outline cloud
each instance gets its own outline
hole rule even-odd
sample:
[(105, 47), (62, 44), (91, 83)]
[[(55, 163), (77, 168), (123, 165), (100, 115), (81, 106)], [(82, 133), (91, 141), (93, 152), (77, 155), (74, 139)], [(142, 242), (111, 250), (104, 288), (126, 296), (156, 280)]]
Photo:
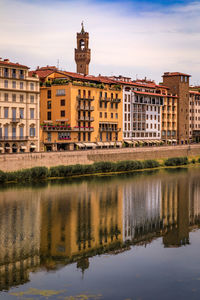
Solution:
[(145, 76), (160, 81), (163, 71), (179, 71), (193, 74), (193, 81), (198, 81), (200, 60), (199, 56), (200, 42), (200, 22), (199, 18), (200, 8), (200, 2), (192, 2), (185, 4), (166, 7), (147, 6), (140, 9), (138, 2), (101, 2), (85, 0), (65, 1), (50, 1), (0, 0), (0, 34), (1, 38), (0, 51), (0, 56), (24, 63), (34, 68), (38, 65), (56, 65), (58, 58), (62, 68), (71, 71), (75, 71), (74, 52), (76, 45), (76, 32), (80, 30), (80, 22), (84, 20), (86, 29), (90, 34), (90, 47), (92, 51), (92, 57), (90, 68), (90, 74), (123, 74), (135, 78), (136, 73), (140, 78)]

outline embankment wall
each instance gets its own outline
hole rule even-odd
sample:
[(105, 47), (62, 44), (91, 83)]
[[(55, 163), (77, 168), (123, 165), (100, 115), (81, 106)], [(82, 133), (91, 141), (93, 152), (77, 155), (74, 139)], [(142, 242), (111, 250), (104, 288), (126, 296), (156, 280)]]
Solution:
[(48, 167), (62, 165), (87, 164), (91, 164), (95, 162), (102, 161), (110, 161), (135, 160), (142, 159), (140, 160), (151, 159), (159, 159), (172, 157), (191, 156), (200, 156), (200, 145), (182, 145), (180, 146), (168, 146), (152, 147), (111, 149), (86, 150), (78, 151), (52, 152), (27, 153), (11, 154), (0, 154), (0, 170), (7, 171), (11, 171), (39, 166), (44, 166)]

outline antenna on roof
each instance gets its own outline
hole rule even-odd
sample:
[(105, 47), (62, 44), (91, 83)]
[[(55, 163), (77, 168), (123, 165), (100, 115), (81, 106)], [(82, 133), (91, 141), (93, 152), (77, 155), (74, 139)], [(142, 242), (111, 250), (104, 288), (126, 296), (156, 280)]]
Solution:
[(59, 71), (59, 58), (57, 61), (57, 68)]

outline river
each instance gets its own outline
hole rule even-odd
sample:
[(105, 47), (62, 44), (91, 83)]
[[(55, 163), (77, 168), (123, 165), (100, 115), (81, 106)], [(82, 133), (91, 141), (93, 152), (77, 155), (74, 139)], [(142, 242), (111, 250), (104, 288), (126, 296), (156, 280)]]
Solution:
[(8, 185), (0, 188), (0, 299), (13, 300), (51, 299), (64, 300), (106, 299), (119, 300), (147, 300), (200, 299), (200, 168), (182, 168), (156, 171), (139, 172), (117, 176), (82, 178), (64, 181), (58, 181), (29, 185)]

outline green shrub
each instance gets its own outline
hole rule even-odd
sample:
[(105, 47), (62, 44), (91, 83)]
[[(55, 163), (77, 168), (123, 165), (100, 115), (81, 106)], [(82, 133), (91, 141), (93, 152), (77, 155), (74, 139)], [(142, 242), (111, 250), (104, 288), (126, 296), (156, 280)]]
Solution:
[(154, 160), (146, 160), (142, 163), (144, 164), (144, 168), (155, 168), (160, 166), (159, 162), (158, 162)]
[(0, 183), (4, 183), (5, 182), (7, 178), (6, 173), (0, 170)]
[(198, 158), (198, 163), (200, 163), (200, 158)]
[(95, 172), (99, 173), (110, 172), (115, 171), (115, 163), (111, 162), (96, 162), (93, 164), (94, 170)]
[(30, 177), (30, 180), (44, 179), (47, 178), (48, 174), (48, 168), (44, 167), (33, 167), (35, 168), (31, 168), (30, 171), (29, 170), (25, 170), (23, 171), (29, 171), (28, 174), (27, 173), (27, 178)]
[(73, 165), (72, 168), (72, 174), (76, 175), (80, 175), (84, 173), (84, 170), (83, 165), (79, 164), (75, 164), (77, 165)]
[(192, 164), (195, 164), (196, 162), (197, 161), (193, 158), (191, 161)]
[(186, 157), (177, 157), (173, 158), (170, 158), (165, 161), (165, 165), (168, 166), (172, 166), (187, 165), (188, 163), (188, 158)]

